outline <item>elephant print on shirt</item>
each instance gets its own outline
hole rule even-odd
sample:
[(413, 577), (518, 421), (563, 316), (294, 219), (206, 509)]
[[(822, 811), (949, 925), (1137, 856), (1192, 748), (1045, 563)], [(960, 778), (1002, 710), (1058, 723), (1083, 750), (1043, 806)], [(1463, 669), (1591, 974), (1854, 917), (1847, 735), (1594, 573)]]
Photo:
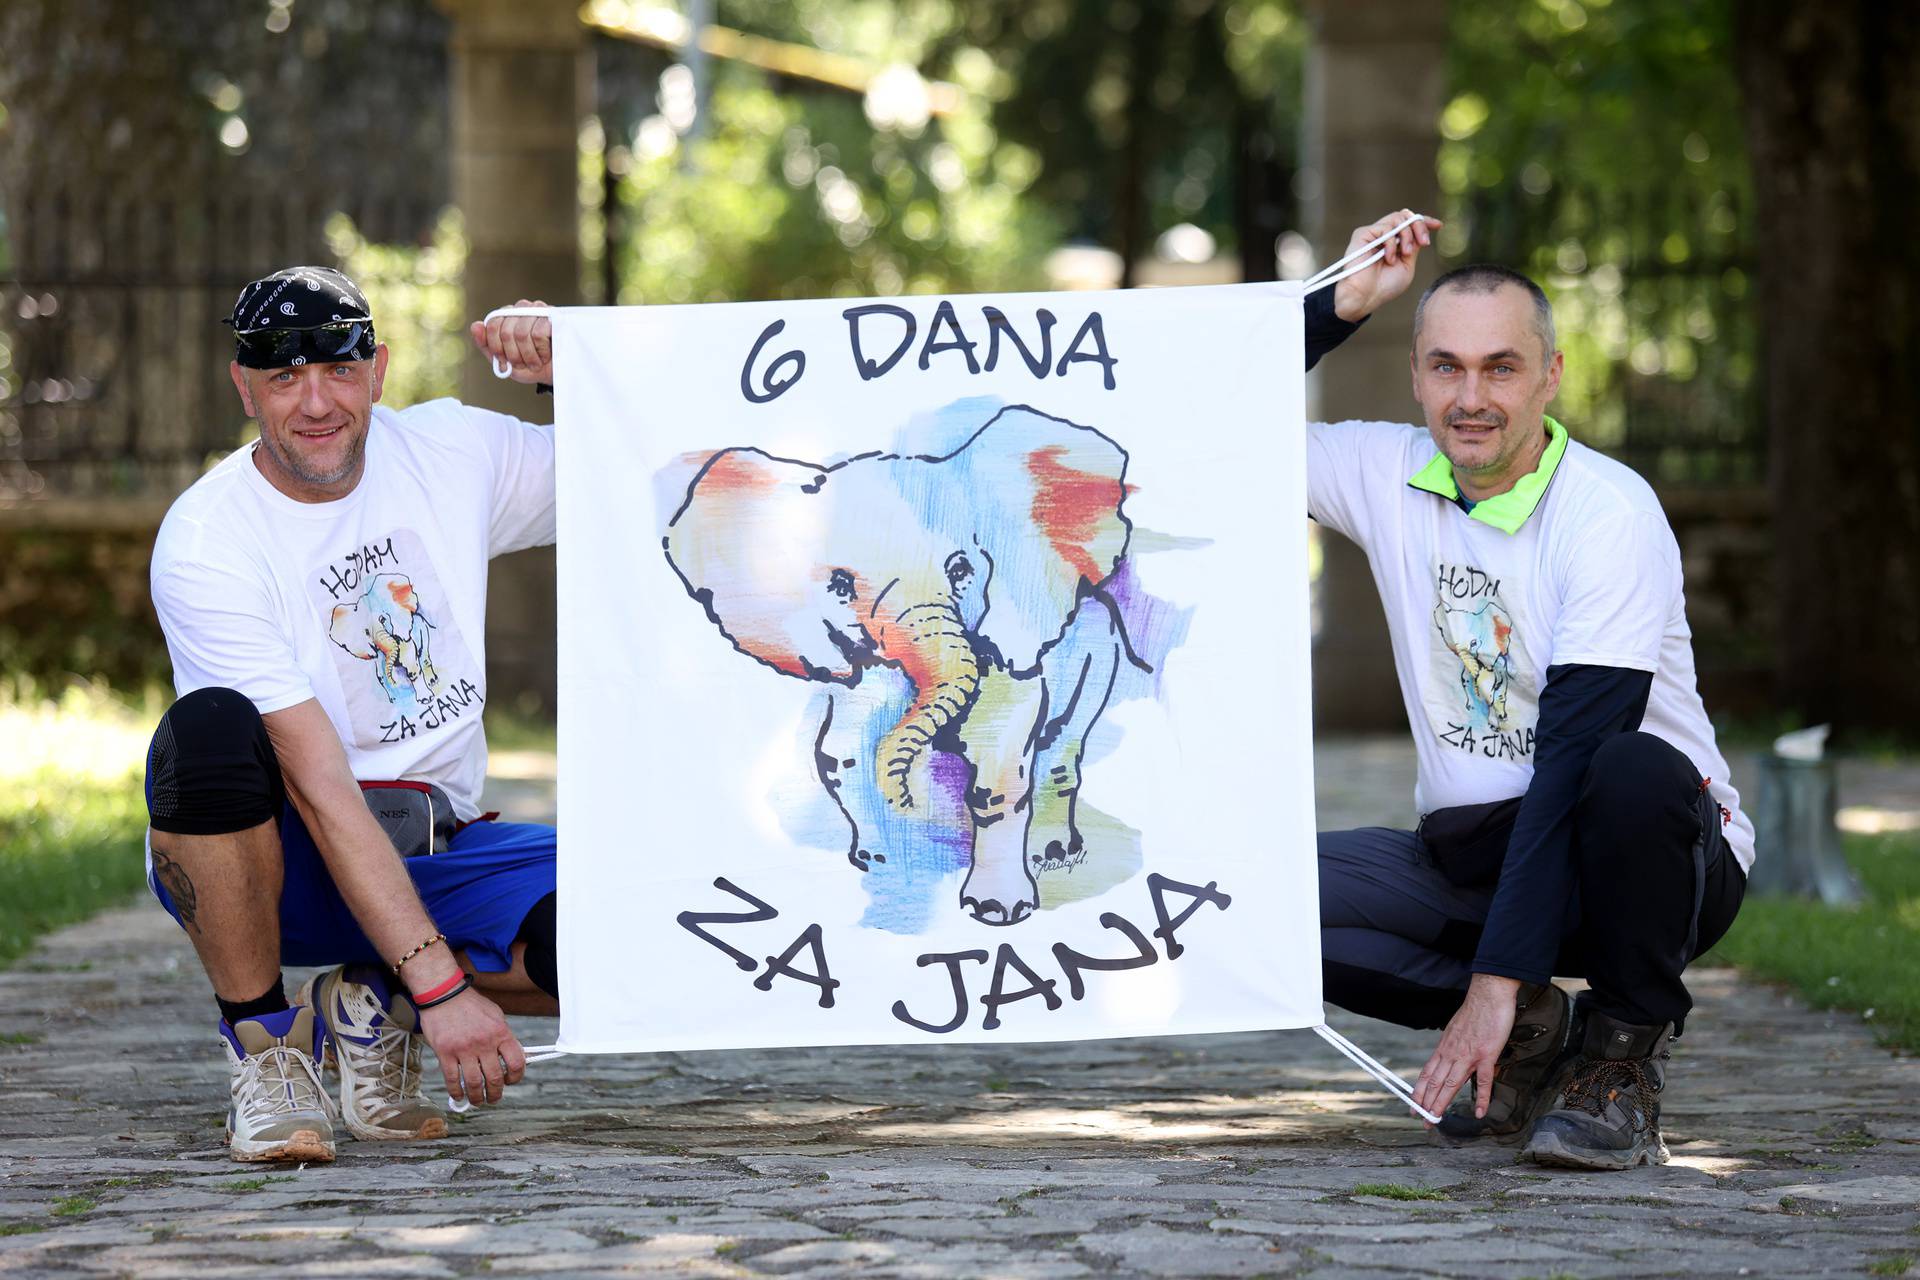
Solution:
[(1506, 730), (1514, 726), (1509, 714), (1508, 695), (1514, 674), (1512, 621), (1494, 598), (1486, 600), (1473, 609), (1451, 607), (1443, 601), (1435, 605), (1434, 619), (1443, 643), (1460, 661), (1459, 683), (1460, 705), (1467, 727), (1475, 732)]
[[(1102, 854), (1087, 847), (1078, 801), (1086, 743), (1126, 665), (1144, 670), (1110, 588), (1128, 553), (1126, 452), (1097, 430), (1018, 406), (1002, 409), (957, 448), (943, 454), (871, 453), (828, 465), (776, 457), (753, 447), (726, 448), (705, 457), (667, 527), (662, 546), (688, 592), (735, 650), (783, 676), (820, 683), (828, 690), (812, 749), (814, 774), (845, 820), (849, 860), (864, 872), (934, 843), (957, 843), (967, 869), (958, 904), (983, 924), (1012, 925), (1028, 918), (1040, 904), (1037, 874)], [(942, 793), (965, 797), (956, 814), (938, 803)]]
[(433, 699), (440, 691), (442, 683), (431, 658), (431, 637), (435, 626), (425, 614), (411, 578), (401, 573), (369, 574), (363, 591), (352, 602), (332, 606), (327, 632), (331, 640), (350, 655), (372, 663), (375, 680), (389, 702), (404, 712)]

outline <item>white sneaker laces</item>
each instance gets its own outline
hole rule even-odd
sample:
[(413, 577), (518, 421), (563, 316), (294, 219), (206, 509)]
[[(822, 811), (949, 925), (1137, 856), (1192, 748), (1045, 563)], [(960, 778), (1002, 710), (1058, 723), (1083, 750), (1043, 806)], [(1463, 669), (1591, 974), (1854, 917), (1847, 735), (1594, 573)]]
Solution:
[(317, 1112), (332, 1115), (331, 1100), (321, 1082), (317, 1066), (310, 1056), (290, 1045), (275, 1045), (240, 1060), (236, 1104), (246, 1128), (254, 1129), (280, 1116)]
[(360, 1093), (361, 1107), (375, 1114), (421, 1102), (423, 1038), (389, 1022), (374, 1033), (370, 1043), (362, 1044), (342, 1036), (335, 1039), (336, 1052), (353, 1055), (355, 1073), (378, 1084), (374, 1093)]

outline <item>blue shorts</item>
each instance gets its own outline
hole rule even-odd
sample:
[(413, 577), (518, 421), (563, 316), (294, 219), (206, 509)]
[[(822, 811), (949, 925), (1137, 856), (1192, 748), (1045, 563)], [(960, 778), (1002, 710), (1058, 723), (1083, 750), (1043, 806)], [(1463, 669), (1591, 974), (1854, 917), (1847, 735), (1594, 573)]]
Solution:
[[(466, 952), (475, 969), (500, 973), (512, 967), (511, 948), (530, 909), (556, 889), (556, 834), (553, 826), (480, 820), (459, 830), (444, 853), (403, 860), (429, 915), (454, 948)], [(289, 803), (279, 823), (285, 870), (280, 905), (281, 963), (291, 966), (314, 966), (361, 962), (388, 963), (368, 940), (342, 898), (301, 818)], [(156, 880), (149, 857), (147, 881), (154, 896), (178, 923), (180, 917), (164, 887)]]

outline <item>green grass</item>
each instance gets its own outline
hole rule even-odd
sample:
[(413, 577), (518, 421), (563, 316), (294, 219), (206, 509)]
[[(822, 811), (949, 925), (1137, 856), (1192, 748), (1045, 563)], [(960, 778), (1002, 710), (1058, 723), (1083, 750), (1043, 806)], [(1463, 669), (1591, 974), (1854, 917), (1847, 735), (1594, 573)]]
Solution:
[(147, 819), (140, 783), (133, 777), (110, 783), (48, 769), (0, 782), (0, 967), (17, 960), (40, 934), (131, 898), (143, 881), (142, 838)]
[(1813, 902), (1773, 897), (1747, 899), (1728, 935), (1702, 963), (1732, 963), (1754, 974), (1792, 984), (1815, 1007), (1861, 1011), (1883, 1045), (1909, 1053), (1920, 1052), (1920, 833), (1845, 837), (1846, 854), (1862, 882), (1866, 901), (1854, 908), (1836, 908)]
[(51, 1211), (54, 1216), (63, 1217), (76, 1217), (84, 1215), (96, 1207), (97, 1201), (85, 1195), (72, 1195), (57, 1200)]
[(216, 1184), (218, 1189), (241, 1193), (259, 1191), (272, 1184), (295, 1181), (291, 1174), (286, 1176), (262, 1176), (251, 1178), (233, 1179)]
[(1401, 1201), (1421, 1201), (1444, 1200), (1449, 1198), (1445, 1190), (1390, 1183), (1363, 1183), (1353, 1187), (1349, 1194), (1356, 1196), (1372, 1196)]
[(551, 716), (524, 714), (516, 710), (489, 706), (484, 713), (484, 727), (489, 749), (505, 751), (556, 751), (557, 727)]

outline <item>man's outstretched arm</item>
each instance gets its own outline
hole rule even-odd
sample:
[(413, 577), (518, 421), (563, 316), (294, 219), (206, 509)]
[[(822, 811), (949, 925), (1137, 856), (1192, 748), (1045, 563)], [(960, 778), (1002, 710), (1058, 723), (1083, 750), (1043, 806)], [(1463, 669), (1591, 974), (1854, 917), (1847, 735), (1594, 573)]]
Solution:
[[(306, 826), (347, 906), (383, 959), (391, 965), (438, 932), (391, 841), (371, 815), (334, 727), (315, 699), (263, 716), (291, 799)], [(503, 1086), (520, 1081), (525, 1055), (496, 1004), (472, 989), (421, 1013), (422, 1030), (442, 1066), (450, 1096), (478, 1103), (499, 1101)], [(426, 991), (459, 973), (451, 948), (444, 943), (425, 948), (407, 962), (401, 978), (411, 991)]]

